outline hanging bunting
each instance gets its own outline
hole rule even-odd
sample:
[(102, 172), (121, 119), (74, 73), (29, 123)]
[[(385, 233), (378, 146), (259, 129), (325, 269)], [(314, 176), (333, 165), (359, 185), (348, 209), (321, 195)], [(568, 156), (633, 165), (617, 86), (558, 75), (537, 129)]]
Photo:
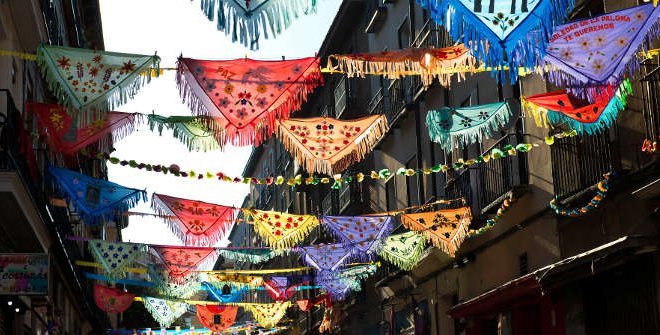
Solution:
[(158, 130), (159, 135), (162, 135), (163, 129), (173, 130), (173, 136), (181, 142), (186, 145), (189, 151), (210, 151), (221, 150), (222, 148), (215, 139), (214, 135), (204, 124), (198, 117), (188, 116), (173, 116), (167, 117), (151, 114), (146, 117), (151, 131)]
[(570, 210), (568, 209), (563, 209), (558, 206), (556, 198), (550, 201), (550, 207), (554, 210), (556, 214), (563, 216), (572, 217), (578, 217), (586, 214), (590, 212), (594, 209), (598, 207), (602, 201), (606, 198), (609, 188), (609, 183), (612, 173), (608, 173), (603, 176), (603, 180), (600, 181), (596, 186), (596, 194), (588, 203), (588, 204), (580, 208)]
[(184, 284), (187, 275), (201, 268), (212, 267), (216, 262), (218, 255), (214, 248), (191, 248), (175, 246), (153, 246), (149, 247), (156, 252), (158, 256), (168, 269), (170, 282), (177, 284)]
[(227, 285), (231, 288), (241, 289), (246, 288), (254, 289), (262, 286), (264, 282), (263, 277), (247, 275), (237, 274), (224, 274), (208, 273), (209, 283), (215, 287), (221, 289), (226, 285)]
[(533, 117), (536, 122), (537, 126), (544, 126), (565, 124), (576, 130), (578, 134), (594, 135), (610, 127), (617, 118), (619, 111), (625, 109), (627, 102), (627, 96), (632, 93), (632, 87), (629, 80), (625, 79), (616, 91), (614, 86), (603, 87), (593, 103), (586, 102), (564, 90), (541, 94), (528, 97), (521, 97), (522, 108)]
[[(508, 65), (511, 82), (515, 82), (518, 75), (518, 67), (533, 67), (537, 65), (535, 55), (537, 47), (542, 48), (547, 44), (547, 37), (553, 30), (554, 26), (562, 22), (574, 6), (574, 0), (529, 0), (525, 1), (509, 0), (493, 0), (489, 2), (478, 0), (417, 0), (424, 9), (428, 9), (433, 20), (447, 29), (455, 41), (460, 41), (470, 47), (472, 54), (479, 60), (491, 67), (504, 69)], [(538, 31), (534, 38), (528, 34), (532, 31)]]
[(255, 321), (265, 328), (271, 328), (277, 325), (278, 322), (282, 319), (291, 303), (289, 300), (285, 302), (280, 302), (269, 304), (257, 304), (247, 305), (246, 307), (252, 315)]
[(184, 280), (177, 283), (172, 279), (171, 280), (168, 270), (160, 266), (152, 264), (148, 266), (148, 273), (151, 281), (155, 283), (155, 287), (159, 294), (168, 298), (183, 299), (187, 299), (193, 297), (201, 288), (199, 279), (197, 273), (192, 273), (187, 275)]
[(164, 217), (171, 231), (187, 246), (211, 246), (215, 244), (226, 237), (230, 230), (238, 213), (238, 209), (233, 207), (218, 205), (195, 200), (185, 199), (154, 193), (152, 197), (152, 208), (160, 215)]
[(478, 236), (493, 228), (500, 220), (503, 215), (507, 212), (513, 202), (514, 203), (517, 199), (514, 197), (512, 192), (510, 192), (507, 197), (502, 203), (498, 209), (494, 218), (486, 220), (485, 225), (476, 230), (469, 229), (468, 238), (473, 238)]
[(467, 235), (472, 216), (469, 206), (455, 209), (447, 209), (430, 212), (403, 214), (401, 216), (402, 224), (409, 229), (420, 232), (435, 246), (439, 248), (450, 256), (454, 256), (456, 252)]
[(80, 214), (85, 223), (90, 224), (94, 224), (101, 220), (113, 219), (117, 215), (128, 210), (136, 205), (141, 201), (147, 201), (146, 191), (129, 188), (104, 180), (95, 178), (66, 169), (54, 167), (49, 167), (48, 171), (53, 177), (56, 186), (65, 193), (67, 198), (72, 202), (74, 207)]
[(199, 321), (205, 327), (215, 333), (220, 332), (230, 327), (234, 324), (237, 315), (238, 307), (236, 306), (217, 306), (211, 305), (207, 306), (203, 305), (196, 305), (196, 313)]
[(277, 131), (278, 138), (303, 168), (310, 173), (319, 173), (331, 175), (341, 172), (353, 164), (361, 160), (372, 151), (374, 146), (389, 130), (385, 115), (375, 115), (359, 119), (346, 121), (325, 117), (302, 119), (291, 119), (281, 122)]
[(113, 288), (95, 284), (94, 287), (94, 300), (98, 308), (107, 313), (113, 314), (122, 313), (128, 309), (131, 305), (135, 296), (135, 295), (124, 291), (117, 288)]
[[(94, 121), (86, 127), (79, 127), (78, 123), (75, 118), (68, 114), (65, 108), (59, 105), (36, 103), (27, 103), (26, 106), (29, 114), (36, 116), (39, 128), (39, 133), (43, 136), (47, 138), (52, 150), (68, 155), (72, 155), (84, 148), (96, 142), (101, 142), (101, 147), (109, 147), (111, 143), (116, 143), (133, 132), (136, 121), (138, 115), (118, 112), (109, 112), (101, 118)], [(112, 142), (108, 141), (108, 134), (112, 134)]]
[(145, 247), (138, 244), (114, 242), (99, 240), (90, 240), (88, 243), (88, 247), (96, 262), (101, 265), (101, 268), (108, 277), (114, 280), (124, 278), (127, 268), (131, 267), (137, 258), (145, 251)]
[(422, 256), (426, 246), (426, 238), (421, 234), (414, 231), (389, 236), (385, 241), (382, 249), (380, 255), (383, 259), (392, 264), (405, 271), (410, 271), (416, 267)]
[(255, 50), (259, 48), (258, 42), (260, 38), (276, 37), (291, 25), (294, 20), (301, 16), (316, 12), (316, 0), (201, 0), (201, 8), (209, 20), (213, 21), (217, 14), (217, 29), (232, 37), (233, 42), (239, 42), (250, 49)]
[(81, 124), (86, 125), (102, 118), (103, 113), (114, 109), (125, 103), (135, 95), (144, 84), (150, 81), (152, 74), (159, 74), (151, 69), (158, 69), (160, 58), (156, 56), (151, 56), (80, 49), (42, 44), (38, 49), (36, 61), (48, 85), (50, 91), (54, 93), (61, 105), (86, 113), (81, 114), (87, 117), (83, 120), (78, 120)]
[(266, 292), (270, 295), (273, 300), (278, 301), (285, 301), (289, 299), (297, 292), (299, 287), (308, 285), (310, 281), (303, 281), (299, 283), (291, 283), (289, 277), (281, 276), (273, 276), (264, 282), (264, 287)]
[[(232, 287), (228, 285), (226, 290), (224, 287), (218, 287), (208, 282), (202, 282), (202, 287), (208, 291), (210, 297), (216, 301), (224, 303), (231, 303), (240, 302), (243, 298), (248, 289), (247, 287), (238, 288)], [(229, 290), (227, 293), (227, 289)]]
[(373, 257), (379, 253), (385, 239), (390, 235), (393, 228), (393, 216), (323, 216), (321, 221), (328, 230), (341, 242), (349, 245), (358, 250), (358, 255), (364, 255), (368, 258)]
[(456, 108), (444, 107), (438, 110), (429, 110), (426, 119), (426, 123), (429, 129), (429, 135), (431, 140), (442, 145), (443, 148), (447, 153), (455, 148), (462, 148), (470, 144), (480, 142), (485, 138), (489, 138), (496, 134), (500, 128), (505, 126), (509, 121), (512, 112), (507, 102), (496, 103), (467, 107)]
[(640, 64), (636, 56), (641, 51), (646, 51), (647, 40), (659, 37), (660, 27), (660, 8), (654, 8), (651, 4), (647, 4), (557, 26), (547, 48), (544, 60), (550, 66), (547, 76), (551, 81), (559, 86), (569, 86), (573, 94), (585, 96), (592, 102), (598, 95), (600, 86), (611, 85), (617, 85), (626, 74), (631, 74), (639, 68)]
[(163, 328), (167, 328), (184, 313), (187, 311), (188, 304), (183, 302), (170, 301), (151, 297), (144, 297), (140, 299), (144, 304), (145, 308), (152, 316), (157, 323)]
[(291, 247), (303, 241), (315, 227), (317, 227), (320, 223), (317, 217), (310, 215), (299, 215), (270, 211), (264, 211), (253, 209), (244, 209), (243, 212), (246, 220), (252, 219), (255, 230), (263, 240), (267, 244), (274, 250), (280, 250)]
[(452, 75), (456, 73), (459, 80), (463, 80), (466, 71), (476, 71), (475, 60), (464, 45), (460, 45), (444, 48), (408, 48), (397, 50), (391, 50), (373, 53), (342, 55), (333, 54), (328, 57), (328, 68), (335, 72), (346, 73), (348, 77), (364, 77), (369, 74), (382, 75), (389, 79), (396, 79), (409, 75), (419, 75), (424, 86), (428, 86), (437, 78), (442, 86), (449, 86)]
[(180, 58), (178, 62), (177, 81), (181, 95), (196, 116), (202, 116), (210, 130), (214, 132), (220, 145), (232, 144), (237, 146), (258, 145), (274, 133), (277, 120), (285, 120), (305, 102), (309, 93), (323, 81), (318, 58), (307, 58), (283, 61), (260, 61), (248, 59), (221, 61), (198, 60), (187, 58)]
[(334, 244), (324, 244), (302, 247), (298, 249), (305, 263), (314, 268), (320, 272), (328, 271), (331, 272), (337, 271), (340, 267), (346, 264), (348, 260), (352, 258), (354, 255), (353, 249), (349, 246), (339, 243)]
[(284, 250), (255, 249), (246, 249), (242, 250), (238, 249), (219, 249), (218, 254), (226, 259), (232, 260), (238, 262), (245, 262), (249, 263), (254, 264), (262, 263), (270, 260), (275, 257), (288, 254), (289, 250), (284, 249)]

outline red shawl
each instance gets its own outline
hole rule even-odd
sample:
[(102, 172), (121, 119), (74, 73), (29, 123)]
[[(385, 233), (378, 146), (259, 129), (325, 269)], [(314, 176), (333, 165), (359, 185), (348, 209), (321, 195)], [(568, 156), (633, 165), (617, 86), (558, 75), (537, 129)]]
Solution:
[(51, 104), (29, 103), (27, 105), (28, 110), (35, 115), (40, 129), (40, 134), (47, 137), (52, 148), (53, 149), (66, 155), (72, 155), (89, 145), (104, 139), (108, 134), (113, 133), (113, 143), (119, 140), (132, 132), (135, 119), (135, 114), (124, 113), (120, 112), (108, 112), (103, 119), (99, 119), (82, 128), (77, 127), (78, 123), (76, 119), (69, 115), (63, 106)]
[(304, 312), (310, 311), (313, 306), (323, 304), (327, 308), (332, 306), (330, 295), (326, 293), (326, 294), (321, 295), (311, 299), (300, 299), (296, 301), (299, 308)]
[(194, 246), (210, 246), (215, 245), (218, 241), (223, 239), (229, 231), (235, 219), (238, 210), (237, 208), (207, 203), (199, 201), (179, 198), (154, 193), (152, 200), (152, 208), (165, 217), (170, 229), (176, 235), (183, 241), (185, 245)]
[(191, 248), (175, 246), (152, 246), (160, 258), (167, 267), (169, 271), (169, 275), (173, 283), (178, 284), (184, 284), (186, 276), (191, 272), (205, 266), (214, 264), (218, 255), (214, 248)]
[(134, 300), (134, 295), (119, 289), (98, 285), (94, 285), (94, 300), (97, 306), (102, 310), (108, 313), (114, 314), (115, 313), (121, 313), (128, 309)]
[(536, 106), (546, 110), (557, 112), (581, 123), (592, 123), (597, 121), (612, 97), (614, 96), (615, 87), (612, 86), (602, 87), (602, 93), (596, 97), (594, 104), (576, 97), (565, 90), (562, 90), (525, 97), (526, 102), (532, 103)]
[(237, 315), (238, 307), (236, 306), (204, 305), (197, 305), (196, 308), (198, 319), (204, 326), (214, 332), (220, 332), (232, 326), (235, 321)]
[(299, 109), (309, 93), (323, 82), (318, 58), (312, 57), (300, 59), (281, 61), (260, 61), (248, 59), (221, 61), (199, 60), (187, 58), (179, 58), (177, 80), (181, 94), (195, 115), (210, 116), (209, 128), (215, 132), (221, 145), (230, 144), (241, 146), (250, 145), (258, 145), (274, 133), (277, 120), (287, 119), (291, 113)]

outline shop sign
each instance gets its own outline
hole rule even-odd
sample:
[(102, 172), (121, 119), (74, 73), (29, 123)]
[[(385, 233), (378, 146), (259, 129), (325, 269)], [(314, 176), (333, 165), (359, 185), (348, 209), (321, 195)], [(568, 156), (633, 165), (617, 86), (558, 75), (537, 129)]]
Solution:
[(0, 295), (46, 295), (48, 292), (49, 282), (48, 278), (49, 262), (49, 256), (46, 254), (14, 254), (0, 254)]

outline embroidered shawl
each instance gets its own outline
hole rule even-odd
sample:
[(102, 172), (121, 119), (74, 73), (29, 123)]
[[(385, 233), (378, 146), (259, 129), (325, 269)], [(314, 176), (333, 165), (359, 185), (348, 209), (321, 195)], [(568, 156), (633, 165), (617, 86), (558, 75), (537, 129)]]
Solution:
[(164, 217), (170, 229), (185, 245), (192, 246), (210, 246), (214, 245), (221, 240), (229, 233), (238, 212), (238, 208), (213, 204), (200, 201), (180, 198), (154, 193), (152, 197), (152, 208), (160, 215)]
[(640, 66), (637, 57), (638, 52), (645, 50), (647, 40), (657, 38), (660, 34), (660, 8), (654, 8), (650, 3), (562, 25), (556, 28), (548, 46), (544, 60), (550, 67), (548, 78), (557, 85), (574, 87), (571, 93), (585, 95), (592, 102), (598, 92), (600, 86), (609, 85), (617, 85), (627, 73), (632, 73)]
[(275, 131), (276, 121), (287, 119), (291, 113), (299, 109), (313, 89), (322, 83), (322, 78), (317, 57), (283, 61), (260, 61), (248, 59), (221, 61), (198, 60), (187, 58), (180, 58), (178, 64), (177, 81), (181, 95), (195, 115), (204, 117), (210, 130), (214, 132), (221, 147), (230, 143), (238, 146), (259, 145)]
[(228, 285), (232, 288), (242, 289), (243, 288), (249, 288), (253, 289), (262, 286), (264, 281), (262, 277), (256, 276), (233, 274), (221, 274), (209, 273), (209, 282), (214, 286), (221, 289), (224, 285)]
[(250, 312), (253, 316), (254, 320), (258, 323), (264, 328), (271, 328), (275, 326), (282, 319), (291, 303), (289, 300), (285, 302), (280, 302), (269, 304), (256, 304), (246, 305), (246, 307)]
[(48, 171), (53, 178), (55, 186), (64, 192), (75, 208), (87, 224), (92, 224), (96, 223), (100, 220), (112, 219), (115, 215), (127, 211), (141, 201), (146, 201), (147, 196), (145, 191), (125, 187), (109, 181), (95, 178), (66, 169), (54, 167), (49, 167)]
[(183, 284), (187, 275), (199, 269), (214, 266), (218, 256), (214, 248), (205, 248), (199, 247), (195, 248), (191, 248), (175, 246), (152, 246), (151, 249), (155, 251), (158, 256), (168, 269), (171, 282), (178, 284)]
[(310, 284), (307, 282), (295, 283), (291, 283), (288, 277), (282, 276), (273, 276), (264, 282), (264, 288), (274, 301), (285, 301), (289, 299), (297, 292), (299, 287)]
[(564, 90), (541, 94), (528, 97), (521, 97), (522, 108), (533, 117), (537, 125), (547, 127), (551, 125), (566, 124), (578, 133), (591, 135), (599, 133), (603, 130), (610, 127), (616, 119), (620, 110), (626, 107), (628, 94), (632, 94), (632, 88), (630, 82), (627, 78), (616, 91), (614, 86), (601, 87), (600, 92), (594, 102), (590, 103)]
[(390, 235), (393, 228), (392, 220), (392, 216), (322, 216), (322, 222), (327, 229), (343, 243), (348, 244), (359, 251), (357, 254), (361, 254), (372, 257), (378, 254), (386, 237)]
[(431, 140), (441, 144), (444, 150), (448, 152), (455, 148), (462, 148), (472, 143), (476, 143), (480, 141), (485, 137), (489, 137), (496, 133), (500, 127), (504, 127), (508, 122), (512, 112), (507, 102), (500, 102), (496, 103), (474, 106), (457, 108), (443, 107), (438, 110), (430, 110), (427, 115), (426, 119), (426, 123), (429, 129), (429, 135)]
[(116, 288), (112, 288), (96, 284), (94, 286), (94, 300), (98, 308), (107, 313), (113, 314), (122, 313), (128, 309), (131, 305), (135, 296), (132, 294)]
[(201, 305), (196, 305), (196, 311), (198, 319), (202, 325), (213, 332), (220, 332), (232, 326), (237, 316), (238, 306), (229, 306), (207, 305), (209, 306)]
[(353, 249), (350, 247), (340, 243), (334, 244), (324, 244), (302, 247), (298, 249), (301, 253), (302, 257), (306, 264), (313, 267), (318, 271), (322, 272), (325, 271), (334, 272), (346, 263), (353, 255)]
[(223, 149), (216, 140), (213, 134), (198, 117), (188, 116), (173, 116), (167, 117), (151, 114), (147, 116), (149, 128), (152, 132), (156, 128), (161, 136), (163, 129), (173, 130), (173, 136), (181, 142), (186, 145), (189, 151), (213, 151)]
[(310, 215), (300, 215), (290, 214), (272, 211), (264, 211), (252, 209), (243, 209), (245, 219), (252, 219), (255, 230), (259, 235), (272, 249), (281, 250), (290, 247), (303, 241), (316, 226), (320, 223), (317, 217)]
[(389, 236), (385, 241), (382, 249), (380, 255), (383, 259), (405, 271), (409, 271), (416, 267), (422, 256), (426, 243), (425, 237), (421, 234), (414, 231)]
[(151, 297), (143, 297), (142, 300), (146, 309), (152, 316), (156, 322), (158, 322), (161, 327), (166, 328), (168, 327), (186, 311), (188, 306), (187, 303), (170, 301)]
[(90, 240), (88, 243), (88, 247), (96, 262), (100, 264), (101, 268), (108, 277), (113, 280), (120, 279), (125, 277), (125, 270), (130, 267), (139, 256), (145, 251), (145, 247), (138, 244), (114, 242), (101, 240)]
[[(43, 136), (47, 137), (52, 150), (68, 155), (72, 155), (84, 148), (92, 144), (100, 141), (106, 147), (110, 145), (107, 134), (112, 134), (112, 143), (116, 143), (133, 132), (136, 119), (136, 114), (123, 113), (119, 112), (109, 112), (103, 117), (94, 121), (86, 127), (79, 127), (78, 122), (68, 114), (65, 108), (59, 105), (35, 103), (27, 103), (26, 107), (31, 114), (36, 116), (39, 128), (39, 133)], [(77, 115), (81, 112), (73, 112)]]
[[(487, 66), (500, 67), (503, 71), (505, 66), (509, 66), (509, 75), (512, 82), (516, 81), (518, 74), (518, 67), (532, 67), (536, 65), (536, 46), (543, 48), (547, 43), (547, 36), (552, 31), (554, 26), (562, 22), (568, 15), (574, 6), (574, 0), (529, 0), (525, 1), (509, 0), (486, 1), (480, 0), (416, 0), (424, 8), (429, 10), (432, 18), (439, 24), (444, 25), (451, 35), (454, 41), (459, 41), (469, 46), (473, 55)], [(530, 31), (536, 31), (541, 32), (530, 36)]]
[(300, 309), (304, 312), (308, 312), (313, 306), (323, 304), (327, 308), (332, 306), (332, 302), (330, 296), (327, 294), (323, 294), (318, 296), (311, 299), (297, 299), (296, 303)]
[(149, 82), (152, 76), (158, 74), (159, 57), (82, 49), (42, 44), (38, 49), (36, 61), (48, 85), (50, 91), (54, 93), (60, 103), (66, 107), (82, 111), (91, 111), (83, 114), (88, 118), (84, 120), (78, 120), (83, 124), (87, 124), (95, 120), (101, 119), (99, 112), (105, 112), (116, 108), (125, 103), (137, 93), (143, 84)]
[(436, 77), (442, 86), (449, 86), (452, 74), (458, 74), (458, 80), (464, 79), (464, 73), (468, 71), (475, 71), (475, 60), (464, 45), (460, 45), (444, 48), (409, 48), (372, 53), (345, 55), (339, 55), (333, 54), (328, 57), (328, 69), (342, 73), (346, 73), (348, 77), (364, 77), (368, 74), (382, 75), (390, 79), (396, 79), (408, 75), (420, 75), (424, 86), (429, 86)]
[(316, 0), (249, 0), (245, 1), (223, 0), (201, 0), (201, 6), (202, 10), (210, 21), (214, 21), (214, 17), (217, 12), (217, 29), (232, 37), (233, 42), (239, 42), (253, 50), (259, 48), (258, 42), (261, 36), (267, 39), (278, 35), (292, 24), (293, 20), (303, 15), (316, 12)]
[(230, 294), (223, 294), (222, 288), (216, 286), (208, 282), (202, 282), (202, 287), (206, 289), (210, 297), (216, 301), (225, 303), (240, 302), (248, 289), (247, 287), (237, 288), (229, 286), (230, 290)]
[(453, 256), (467, 236), (469, 225), (471, 221), (471, 211), (469, 207), (461, 207), (463, 208), (439, 210), (434, 212), (428, 212), (409, 214), (402, 214), (401, 217), (402, 224), (409, 229), (416, 231), (422, 232), (432, 244), (451, 256)]
[(176, 283), (170, 278), (169, 273), (164, 267), (153, 264), (148, 265), (148, 273), (151, 281), (154, 283), (159, 294), (166, 297), (178, 299), (188, 299), (197, 293), (201, 288), (198, 273), (189, 273), (182, 282)]
[(330, 175), (340, 173), (354, 163), (361, 160), (372, 151), (374, 146), (389, 129), (386, 117), (381, 114), (358, 119), (346, 121), (325, 117), (321, 117), (305, 119), (291, 119), (281, 122), (277, 132), (278, 138), (303, 168), (311, 174), (315, 172)]
[(269, 260), (275, 257), (283, 255), (288, 254), (289, 250), (280, 250), (258, 249), (253, 249), (247, 248), (245, 249), (219, 249), (218, 251), (219, 255), (227, 259), (239, 262), (245, 262), (255, 264), (261, 263)]
[(361, 290), (361, 282), (352, 278), (319, 278), (317, 282), (332, 298), (334, 300), (344, 300), (351, 292), (356, 291), (356, 292)]

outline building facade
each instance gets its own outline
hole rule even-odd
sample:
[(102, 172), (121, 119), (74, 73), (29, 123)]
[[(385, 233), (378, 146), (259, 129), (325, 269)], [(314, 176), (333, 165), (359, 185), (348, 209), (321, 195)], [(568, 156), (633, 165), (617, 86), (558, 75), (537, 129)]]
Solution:
[[(466, 80), (443, 87), (437, 84), (425, 88), (417, 77), (390, 80), (378, 77), (356, 78), (327, 74), (325, 86), (318, 89), (295, 117), (330, 116), (346, 120), (372, 114), (385, 114), (391, 129), (368, 158), (351, 168), (360, 171), (406, 168), (422, 169), (469, 159), (494, 149), (522, 143), (541, 142), (532, 151), (442, 174), (421, 175), (414, 177), (392, 175), (388, 179), (347, 185), (338, 190), (317, 186), (253, 185), (245, 204), (251, 207), (297, 213), (347, 215), (367, 214), (429, 203), (439, 199), (465, 198), (473, 213), (472, 229), (478, 229), (497, 212), (504, 200), (512, 197), (516, 201), (491, 230), (466, 240), (453, 258), (430, 246), (418, 266), (409, 273), (383, 263), (377, 276), (366, 281), (362, 290), (348, 298), (343, 307), (348, 315), (334, 332), (341, 334), (652, 334), (660, 333), (658, 232), (659, 156), (641, 152), (643, 139), (657, 139), (660, 132), (659, 67), (657, 58), (646, 60), (632, 79), (634, 95), (628, 98), (628, 105), (611, 128), (599, 135), (557, 139), (553, 145), (542, 144), (545, 137), (562, 130), (540, 128), (520, 111), (520, 97), (556, 90), (538, 75), (526, 76), (511, 86), (506, 78), (499, 83), (488, 73), (468, 74)], [(390, 50), (409, 47), (450, 46), (454, 43), (415, 1), (344, 0), (319, 52), (323, 65), (327, 55)], [(479, 105), (507, 100), (515, 115), (499, 136), (447, 154), (429, 139), (425, 118), (427, 111), (446, 106), (455, 107)], [(243, 175), (256, 177), (305, 174), (274, 138), (254, 150)], [(600, 207), (577, 219), (558, 216), (548, 204), (554, 198), (561, 207), (580, 207), (594, 195), (596, 185), (608, 172), (613, 172), (608, 198)], [(570, 19), (582, 19), (644, 3), (633, 0), (578, 1)], [(300, 333), (315, 333), (319, 318), (309, 315), (301, 318)], [(247, 229), (240, 236), (253, 244), (260, 243)], [(309, 243), (327, 240), (322, 231), (311, 235)]]
[[(34, 295), (0, 295), (0, 334), (86, 334), (101, 333), (110, 326), (108, 317), (95, 306), (92, 297), (92, 285), (74, 265), (75, 260), (88, 258), (87, 248), (80, 242), (69, 241), (65, 238), (73, 234), (86, 237), (97, 237), (105, 234), (108, 239), (117, 236), (114, 224), (103, 227), (88, 227), (80, 221), (76, 212), (61, 202), (44, 171), (49, 165), (64, 166), (103, 179), (106, 175), (104, 162), (80, 156), (74, 160), (50, 151), (37, 135), (36, 120), (24, 110), (25, 102), (54, 102), (33, 61), (23, 57), (2, 55), (0, 61), (0, 252), (5, 255), (28, 254), (44, 254), (49, 261), (47, 294)], [(0, 0), (0, 50), (34, 54), (40, 43), (104, 50), (103, 39), (98, 1), (84, 0)]]

